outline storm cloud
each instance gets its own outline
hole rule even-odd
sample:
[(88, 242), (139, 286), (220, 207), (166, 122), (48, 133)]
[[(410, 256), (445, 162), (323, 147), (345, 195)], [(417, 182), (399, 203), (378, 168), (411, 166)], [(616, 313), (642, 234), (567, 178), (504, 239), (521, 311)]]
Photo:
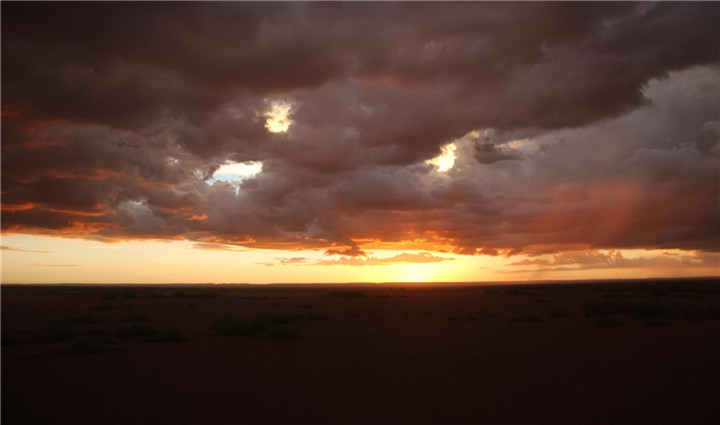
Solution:
[[(448, 3), (10, 3), (2, 3), (2, 227), (5, 232), (50, 234), (108, 240), (147, 238), (193, 240), (200, 249), (228, 245), (285, 249), (316, 249), (343, 256), (342, 262), (369, 261), (364, 249), (385, 248), (469, 254), (548, 254), (570, 249), (657, 248), (718, 251), (720, 230), (720, 89), (718, 85), (720, 5), (716, 3)], [(259, 170), (229, 181), (212, 178), (224, 164), (261, 163)], [(267, 125), (280, 104), (286, 106), (288, 129), (279, 132)], [(452, 143), (454, 150), (447, 170), (427, 161), (442, 155)]]

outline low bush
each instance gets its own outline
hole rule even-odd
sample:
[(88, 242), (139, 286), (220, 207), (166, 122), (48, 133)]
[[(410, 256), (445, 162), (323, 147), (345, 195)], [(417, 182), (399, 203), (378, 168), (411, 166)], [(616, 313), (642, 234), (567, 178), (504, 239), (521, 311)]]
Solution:
[(149, 342), (162, 342), (160, 343), (169, 342), (181, 342), (187, 340), (181, 335), (179, 331), (172, 329), (168, 329), (157, 333), (144, 339), (144, 341)]
[(299, 329), (286, 327), (288, 325), (298, 321), (321, 320), (328, 320), (329, 316), (317, 313), (282, 316), (284, 315), (257, 315), (248, 317), (232, 316), (219, 319), (213, 323), (212, 328), (223, 335), (250, 336), (271, 339), (291, 339), (299, 337)]
[(660, 319), (647, 319), (643, 320), (642, 325), (646, 327), (666, 327), (671, 325), (671, 322)]
[(70, 323), (87, 324), (92, 324), (101, 323), (108, 320), (105, 318), (101, 318), (94, 316), (72, 316), (74, 317), (70, 317), (67, 321)]
[(334, 291), (330, 293), (330, 296), (347, 299), (355, 299), (359, 298), (366, 297), (366, 294), (360, 291), (354, 290), (340, 290), (338, 291)]
[(209, 292), (175, 292), (171, 294), (171, 298), (180, 298), (184, 299), (191, 298), (215, 298), (221, 296), (217, 293)]
[(561, 306), (557, 306), (559, 307), (555, 307), (550, 310), (549, 315), (552, 318), (566, 318), (571, 316), (569, 311), (567, 307)]
[(146, 316), (137, 314), (127, 314), (127, 315), (120, 316), (119, 321), (128, 322), (145, 322), (150, 321), (150, 318)]
[(704, 306), (691, 305), (681, 308), (680, 314), (685, 320), (690, 321), (709, 321), (720, 320), (720, 306)]
[(127, 299), (139, 299), (160, 298), (164, 298), (163, 294), (153, 291), (132, 291), (124, 293), (123, 297)]
[(585, 303), (584, 312), (587, 317), (601, 317), (617, 315), (629, 315), (635, 319), (673, 319), (676, 315), (677, 307), (672, 305), (662, 304), (655, 302), (632, 303), (610, 302), (596, 302)]
[(159, 332), (157, 329), (149, 327), (138, 325), (133, 325), (125, 327), (117, 328), (111, 335), (116, 338), (126, 339), (145, 338), (149, 338), (157, 336)]
[(270, 328), (265, 332), (257, 336), (263, 339), (297, 339), (301, 338), (301, 336), (299, 328), (291, 327), (279, 327), (275, 326)]
[(101, 306), (94, 307), (93, 310), (98, 311), (109, 311), (114, 309), (114, 306), (110, 305), (99, 305)]
[(538, 316), (524, 316), (526, 317), (514, 318), (509, 318), (510, 322), (515, 323), (541, 323), (545, 320)]
[(102, 351), (102, 346), (99, 342), (94, 339), (83, 336), (78, 336), (68, 341), (60, 348), (59, 352), (66, 354), (94, 353)]
[(240, 317), (233, 316), (220, 319), (213, 323), (213, 329), (224, 335), (253, 336), (262, 333), (275, 326), (280, 323), (275, 323), (271, 317), (264, 316)]
[(330, 316), (320, 313), (307, 313), (305, 314), (295, 314), (293, 317), (294, 319), (302, 321), (307, 320), (329, 320)]
[(30, 342), (35, 343), (47, 343), (67, 341), (73, 339), (76, 335), (75, 329), (67, 322), (60, 321), (58, 322), (53, 322), (49, 323), (33, 334), (30, 338)]
[(606, 328), (611, 328), (620, 327), (624, 325), (623, 321), (614, 317), (606, 317), (598, 319), (594, 321), (595, 327)]

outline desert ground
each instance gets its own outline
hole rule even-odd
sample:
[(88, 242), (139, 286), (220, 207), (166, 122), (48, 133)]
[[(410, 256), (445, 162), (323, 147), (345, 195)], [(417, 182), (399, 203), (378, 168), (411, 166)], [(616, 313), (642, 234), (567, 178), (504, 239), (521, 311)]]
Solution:
[(717, 405), (720, 376), (720, 280), (702, 279), (522, 285), (328, 285), (310, 286), (204, 285), (196, 286), (2, 285), (2, 424), (29, 424), (231, 424), (720, 424), (720, 410)]

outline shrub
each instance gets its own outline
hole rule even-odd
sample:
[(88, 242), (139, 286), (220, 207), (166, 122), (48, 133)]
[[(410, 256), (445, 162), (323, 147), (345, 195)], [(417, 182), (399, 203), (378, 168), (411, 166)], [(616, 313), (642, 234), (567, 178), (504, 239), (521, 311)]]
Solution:
[(675, 310), (670, 306), (653, 302), (647, 302), (645, 303), (627, 304), (625, 307), (626, 312), (631, 315), (635, 319), (670, 319), (675, 317)]
[(149, 317), (143, 315), (135, 314), (126, 314), (128, 315), (121, 316), (118, 321), (131, 322), (143, 322), (150, 321)]
[(30, 341), (36, 343), (46, 343), (67, 341), (75, 337), (76, 335), (75, 329), (71, 325), (66, 322), (51, 322), (32, 335)]
[(354, 290), (341, 290), (337, 291), (330, 292), (330, 296), (337, 297), (337, 298), (354, 299), (361, 298), (366, 296), (366, 294), (360, 291)]
[(683, 318), (688, 321), (709, 321), (720, 320), (720, 306), (705, 306), (689, 305), (682, 308), (680, 313)]
[(259, 335), (260, 338), (267, 339), (298, 339), (301, 337), (299, 329), (294, 327), (279, 327), (275, 326), (270, 328), (265, 332)]
[(624, 326), (624, 322), (622, 320), (612, 317), (606, 317), (604, 318), (597, 319), (594, 323), (596, 327), (607, 328), (612, 328)]
[(162, 332), (159, 332), (154, 335), (148, 337), (143, 341), (150, 342), (162, 342), (160, 343), (169, 342), (181, 342), (187, 340), (176, 330), (172, 329), (168, 329)]
[(584, 313), (586, 317), (598, 317), (609, 316), (614, 314), (618, 314), (622, 313), (622, 309), (620, 305), (616, 303), (594, 301), (584, 304)]
[(102, 351), (102, 347), (100, 343), (93, 339), (82, 336), (78, 336), (66, 342), (59, 351), (64, 354), (68, 354), (91, 353), (98, 352)]
[(108, 319), (103, 318), (99, 318), (94, 316), (74, 316), (70, 318), (69, 317), (68, 322), (72, 323), (87, 324), (94, 324), (103, 322), (107, 320)]
[(213, 329), (224, 335), (251, 336), (256, 335), (265, 331), (274, 326), (275, 324), (270, 318), (262, 316), (244, 317), (236, 317), (225, 317), (214, 322)]
[(320, 313), (308, 313), (306, 314), (296, 314), (292, 317), (297, 320), (329, 320), (330, 316)]
[(510, 318), (509, 320), (514, 323), (541, 323), (545, 320), (538, 316), (524, 316), (526, 317), (514, 318)]
[(152, 291), (132, 291), (124, 293), (124, 298), (129, 299), (138, 299), (159, 298), (163, 298), (164, 296), (158, 292)]
[(215, 330), (224, 335), (249, 336), (253, 336), (272, 339), (287, 339), (300, 337), (298, 329), (283, 327), (299, 320), (328, 320), (329, 316), (318, 314), (310, 314), (302, 315), (298, 314), (293, 316), (271, 315), (258, 315), (247, 317), (230, 316), (215, 321), (212, 326)]
[(3, 333), (1, 337), (1, 344), (2, 346), (11, 345), (16, 345), (26, 343), (28, 341), (15, 335), (7, 334)]
[(171, 297), (176, 298), (181, 298), (185, 299), (190, 298), (213, 298), (221, 296), (217, 293), (207, 292), (195, 292), (191, 293), (185, 292), (175, 292), (171, 294)]
[(563, 306), (559, 306), (550, 310), (549, 316), (552, 318), (563, 318), (570, 317), (570, 314), (569, 309)]
[(111, 335), (117, 338), (127, 339), (138, 338), (149, 338), (154, 337), (160, 332), (156, 329), (139, 325), (130, 325), (132, 326), (117, 328)]
[(101, 305), (94, 308), (93, 309), (93, 310), (100, 311), (107, 311), (112, 310), (115, 308), (111, 305)]
[(677, 307), (652, 301), (653, 302), (635, 303), (592, 302), (585, 304), (584, 312), (587, 317), (600, 317), (616, 315), (629, 315), (635, 319), (673, 319), (676, 315)]
[(646, 327), (666, 327), (671, 325), (671, 322), (659, 319), (653, 318), (651, 319), (647, 319), (643, 320), (642, 325)]

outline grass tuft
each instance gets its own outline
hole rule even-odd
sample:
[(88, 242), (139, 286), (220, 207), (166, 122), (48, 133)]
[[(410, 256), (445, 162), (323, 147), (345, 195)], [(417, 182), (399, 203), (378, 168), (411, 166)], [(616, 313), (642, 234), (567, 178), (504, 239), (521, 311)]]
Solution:
[(35, 343), (47, 343), (68, 341), (74, 338), (76, 334), (74, 327), (68, 323), (63, 321), (49, 323), (33, 334), (30, 338), (30, 342)]
[(215, 298), (221, 296), (217, 293), (209, 292), (175, 292), (171, 294), (171, 297), (176, 298), (188, 299), (189, 298)]
[(672, 323), (671, 322), (660, 319), (647, 319), (643, 320), (642, 325), (646, 327), (666, 327), (671, 325)]
[(171, 342), (181, 342), (187, 340), (181, 335), (179, 331), (172, 329), (168, 329), (164, 331), (159, 332), (152, 336), (145, 338), (144, 341), (149, 342), (158, 342), (162, 343)]
[(568, 308), (563, 306), (557, 306), (559, 307), (555, 307), (550, 310), (549, 315), (552, 318), (566, 318), (571, 316)]
[(132, 314), (127, 314), (120, 317), (118, 321), (129, 322), (145, 322), (150, 321), (150, 318), (146, 316), (137, 314), (134, 314), (130, 313)]
[(248, 317), (232, 316), (227, 317), (216, 320), (212, 325), (213, 329), (223, 335), (251, 336), (269, 339), (290, 339), (299, 338), (299, 329), (284, 327), (297, 321), (318, 320), (328, 320), (329, 316), (317, 313), (310, 313), (308, 314), (298, 314), (289, 316), (277, 315), (257, 315)]
[(138, 325), (130, 325), (132, 326), (123, 327), (116, 329), (111, 335), (116, 338), (126, 339), (147, 338), (151, 338), (157, 336), (159, 332), (157, 329), (149, 327)]
[(515, 323), (542, 323), (546, 320), (538, 316), (524, 316), (526, 317), (514, 318), (509, 318), (510, 322)]
[(103, 351), (101, 344), (94, 339), (83, 336), (78, 336), (68, 341), (60, 348), (59, 352), (63, 354), (73, 354), (94, 353), (98, 352)]
[(85, 324), (94, 324), (101, 323), (107, 321), (107, 319), (105, 318), (101, 318), (94, 316), (72, 316), (74, 317), (70, 317), (67, 321), (70, 323)]
[(720, 320), (720, 306), (703, 306), (691, 305), (685, 307), (681, 309), (680, 314), (685, 320), (690, 321), (711, 321)]
[(330, 292), (330, 296), (347, 299), (354, 299), (366, 297), (366, 294), (360, 291), (354, 290), (341, 290), (337, 291)]
[(297, 339), (301, 338), (301, 336), (299, 328), (293, 327), (279, 327), (275, 326), (270, 328), (265, 332), (257, 336), (263, 339)]
[(596, 327), (605, 328), (613, 328), (620, 327), (624, 325), (623, 321), (614, 317), (605, 317), (597, 319), (594, 323)]
[(160, 298), (164, 298), (164, 296), (158, 292), (152, 291), (132, 291), (124, 293), (123, 297), (127, 299), (141, 299)]

